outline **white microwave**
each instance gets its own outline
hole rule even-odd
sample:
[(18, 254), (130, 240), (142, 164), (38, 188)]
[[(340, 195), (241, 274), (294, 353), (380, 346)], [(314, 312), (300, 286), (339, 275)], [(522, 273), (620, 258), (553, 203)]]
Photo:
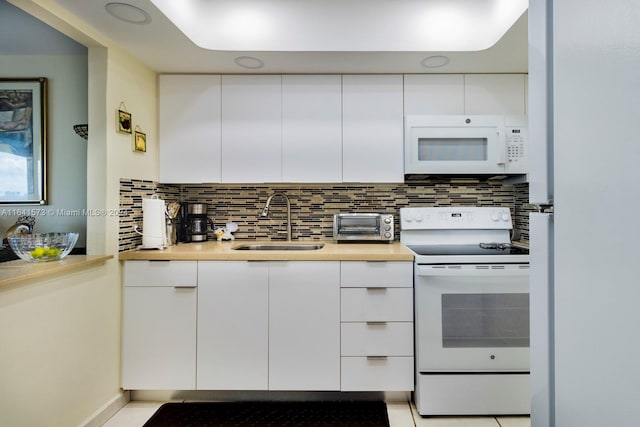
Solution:
[(527, 174), (527, 122), (525, 116), (467, 115), (410, 116), (405, 116), (404, 173), (407, 180), (428, 175), (496, 176), (503, 175)]

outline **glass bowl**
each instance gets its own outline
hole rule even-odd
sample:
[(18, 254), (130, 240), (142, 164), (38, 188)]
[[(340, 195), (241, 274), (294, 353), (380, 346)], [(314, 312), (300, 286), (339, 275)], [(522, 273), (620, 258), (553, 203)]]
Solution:
[(41, 262), (57, 260), (61, 259), (68, 255), (76, 243), (80, 233), (72, 232), (51, 232), (53, 233), (31, 234), (17, 235), (8, 237), (9, 244), (14, 253), (24, 260), (30, 262)]

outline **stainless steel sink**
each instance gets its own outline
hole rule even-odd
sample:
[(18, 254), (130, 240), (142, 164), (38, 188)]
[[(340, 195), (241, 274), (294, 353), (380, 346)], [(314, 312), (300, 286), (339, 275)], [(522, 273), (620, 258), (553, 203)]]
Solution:
[(263, 251), (301, 251), (316, 250), (320, 249), (324, 247), (324, 243), (312, 244), (281, 243), (267, 243), (263, 244), (243, 244), (236, 246), (232, 247), (233, 250), (240, 250)]

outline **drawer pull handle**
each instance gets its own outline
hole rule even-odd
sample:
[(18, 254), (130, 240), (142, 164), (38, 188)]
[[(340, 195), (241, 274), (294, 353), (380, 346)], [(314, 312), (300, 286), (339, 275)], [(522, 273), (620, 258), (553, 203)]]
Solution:
[(379, 292), (384, 292), (388, 289), (385, 287), (367, 287), (366, 290), (372, 292), (378, 291)]
[(366, 322), (367, 326), (386, 326), (388, 322), (384, 321), (368, 321)]
[(174, 286), (174, 289), (194, 289), (198, 286), (194, 285), (178, 285)]
[(367, 360), (387, 360), (388, 357), (386, 356), (367, 356)]

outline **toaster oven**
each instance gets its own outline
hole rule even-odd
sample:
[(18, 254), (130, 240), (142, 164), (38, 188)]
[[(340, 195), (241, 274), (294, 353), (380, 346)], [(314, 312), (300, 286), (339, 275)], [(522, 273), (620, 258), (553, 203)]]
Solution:
[(334, 215), (333, 222), (333, 236), (336, 241), (375, 241), (390, 242), (394, 241), (394, 216), (389, 214), (367, 213), (340, 213)]

